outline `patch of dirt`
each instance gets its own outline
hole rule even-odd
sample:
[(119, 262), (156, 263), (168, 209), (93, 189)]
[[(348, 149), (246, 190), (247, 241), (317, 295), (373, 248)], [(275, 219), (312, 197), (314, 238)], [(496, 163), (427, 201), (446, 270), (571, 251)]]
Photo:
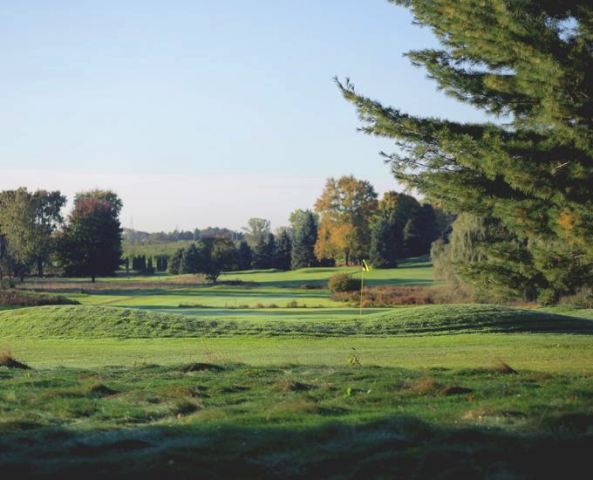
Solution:
[(509, 365), (503, 361), (498, 361), (494, 368), (494, 369), (497, 373), (504, 374), (517, 374), (518, 372)]
[(411, 383), (407, 385), (407, 390), (414, 393), (418, 395), (433, 395), (439, 393), (441, 387), (434, 378), (430, 377), (425, 377), (416, 380)]
[(451, 386), (444, 388), (441, 393), (446, 396), (457, 395), (468, 394), (473, 392), (474, 391), (470, 388), (458, 386)]
[(102, 384), (94, 385), (89, 389), (89, 394), (93, 397), (102, 398), (112, 396), (121, 393), (113, 389)]
[(192, 363), (183, 367), (182, 370), (184, 372), (194, 372), (207, 371), (220, 372), (225, 370), (224, 367), (218, 365), (207, 363)]
[(179, 418), (194, 413), (202, 408), (202, 406), (196, 403), (188, 401), (183, 401), (176, 404), (174, 408), (174, 414)]
[(27, 365), (17, 360), (9, 354), (0, 354), (0, 367), (6, 367), (12, 369), (18, 369), (29, 370), (32, 368)]

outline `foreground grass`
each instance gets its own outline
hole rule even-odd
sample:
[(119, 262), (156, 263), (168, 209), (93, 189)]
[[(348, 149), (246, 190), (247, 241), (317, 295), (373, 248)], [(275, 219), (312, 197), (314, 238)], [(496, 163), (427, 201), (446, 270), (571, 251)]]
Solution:
[(231, 364), (187, 364), (166, 367), (151, 365), (129, 368), (71, 369), (20, 371), (0, 369), (0, 464), (3, 474), (22, 476), (53, 476), (116, 477), (144, 474), (154, 478), (228, 478), (245, 477), (270, 478), (362, 478), (402, 476), (452, 478), (495, 476), (544, 478), (559, 475), (573, 478), (589, 460), (593, 423), (593, 375), (544, 374), (525, 371), (508, 375), (492, 369), (438, 370), (409, 370), (400, 368), (303, 366), (259, 367)]
[(593, 362), (593, 336), (558, 334), (515, 334), (470, 334), (431, 336), (319, 338), (261, 337), (239, 337), (130, 339), (126, 340), (108, 339), (74, 339), (64, 340), (0, 338), (0, 349), (10, 351), (19, 359), (35, 367), (52, 368), (64, 366), (92, 368), (113, 365), (131, 366), (148, 363), (168, 365), (194, 361), (210, 362), (243, 363), (254, 366), (293, 364), (298, 365), (325, 365), (332, 368), (346, 366), (353, 353), (358, 355), (363, 366), (401, 367), (414, 369), (429, 368), (490, 368), (501, 359), (518, 368), (549, 372), (591, 374)]

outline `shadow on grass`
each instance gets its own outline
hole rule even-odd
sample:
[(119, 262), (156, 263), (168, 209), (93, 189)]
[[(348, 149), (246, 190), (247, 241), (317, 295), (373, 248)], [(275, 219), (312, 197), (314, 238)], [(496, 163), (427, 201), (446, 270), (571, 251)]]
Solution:
[[(312, 428), (278, 426), (272, 421), (265, 426), (213, 425), (207, 423), (188, 425), (181, 422), (177, 425), (79, 432), (58, 427), (39, 427), (34, 423), (5, 426), (0, 437), (0, 470), (4, 478), (174, 478), (361, 478), (438, 478), (445, 479), (488, 478), (589, 478), (593, 437), (575, 423), (565, 422), (540, 435), (516, 434), (484, 428), (443, 428), (428, 424), (413, 417), (395, 415), (364, 422), (352, 422), (330, 419)], [(589, 428), (593, 417), (588, 416)]]

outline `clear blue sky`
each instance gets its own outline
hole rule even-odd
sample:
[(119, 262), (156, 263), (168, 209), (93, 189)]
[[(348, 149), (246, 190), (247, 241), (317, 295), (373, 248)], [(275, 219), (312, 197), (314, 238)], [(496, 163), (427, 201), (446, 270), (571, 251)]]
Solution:
[(413, 25), (409, 13), (382, 0), (256, 0), (133, 1), (129, 0), (28, 0), (24, 2), (0, 2), (0, 64), (0, 187), (59, 188), (71, 196), (78, 189), (95, 187), (114, 188), (125, 200), (123, 224), (151, 230), (213, 225), (242, 226), (250, 215), (271, 218), (275, 227), (285, 224), (291, 209), (311, 207), (327, 176), (350, 174), (372, 181), (380, 192), (395, 186), (377, 151), (391, 148), (389, 142), (360, 134), (354, 109), (341, 98), (331, 78), (349, 76), (360, 91), (410, 113), (479, 121), (482, 115), (438, 93), (434, 83), (402, 56), (407, 50), (436, 45), (430, 31)]

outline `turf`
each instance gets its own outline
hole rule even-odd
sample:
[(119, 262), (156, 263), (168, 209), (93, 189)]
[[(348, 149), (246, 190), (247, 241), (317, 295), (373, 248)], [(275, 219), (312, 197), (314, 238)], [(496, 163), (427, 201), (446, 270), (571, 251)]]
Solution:
[[(0, 309), (0, 349), (33, 369), (23, 371), (0, 366), (0, 472), (8, 478), (138, 478), (576, 478), (588, 467), (593, 435), (593, 311), (567, 306), (527, 309), (490, 305), (435, 305), (357, 310), (332, 301), (323, 285), (331, 274), (344, 269), (306, 269), (295, 272), (237, 272), (225, 276), (225, 283), (209, 287), (186, 275), (103, 279), (95, 285), (72, 279), (29, 282), (24, 286), (38, 291), (60, 293), (84, 305)], [(431, 284), (430, 266), (420, 259), (407, 262), (398, 269), (371, 272), (370, 284)]]
[(409, 370), (397, 368), (294, 366), (256, 368), (243, 365), (190, 363), (167, 367), (148, 365), (134, 368), (70, 369), (27, 372), (0, 370), (0, 462), (3, 474), (18, 477), (48, 476), (66, 478), (142, 477), (157, 478), (479, 478), (575, 478), (589, 463), (593, 424), (590, 397), (593, 387), (592, 376), (542, 374), (525, 371), (510, 375), (493, 370)]
[(213, 314), (211, 318), (127, 309), (91, 306), (55, 306), (28, 308), (0, 312), (0, 337), (11, 338), (144, 338), (265, 335), (274, 336), (376, 336), (500, 332), (555, 332), (593, 334), (593, 322), (589, 320), (543, 312), (491, 305), (432, 305), (430, 306), (404, 307), (357, 317), (351, 313), (345, 318), (334, 319), (331, 315), (312, 320), (293, 317), (293, 311), (286, 311), (272, 319), (241, 317), (240, 313), (233, 319), (227, 315), (218, 318)]

